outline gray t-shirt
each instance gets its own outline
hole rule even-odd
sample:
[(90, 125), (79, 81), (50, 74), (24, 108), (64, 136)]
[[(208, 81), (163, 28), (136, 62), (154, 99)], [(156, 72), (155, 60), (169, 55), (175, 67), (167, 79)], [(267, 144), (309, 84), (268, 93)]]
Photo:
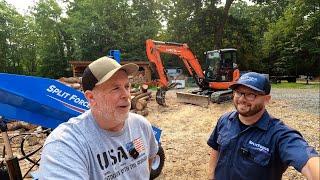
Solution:
[(150, 174), (148, 166), (148, 158), (152, 157), (158, 152), (158, 145), (153, 134), (150, 122), (142, 116), (133, 113), (129, 113), (129, 115), (122, 130), (116, 133), (107, 131), (100, 128), (94, 119), (90, 110), (89, 110), (79, 116), (71, 119), (67, 122), (60, 125), (52, 132), (46, 140), (41, 156), (40, 167), (38, 173), (40, 180), (45, 179), (70, 179), (74, 180), (87, 179), (103, 180), (122, 179), (148, 180)]

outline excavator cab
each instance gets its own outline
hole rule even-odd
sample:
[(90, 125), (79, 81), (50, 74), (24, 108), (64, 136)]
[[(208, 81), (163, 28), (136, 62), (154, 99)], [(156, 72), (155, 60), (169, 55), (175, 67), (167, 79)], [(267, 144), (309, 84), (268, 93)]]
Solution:
[(206, 81), (211, 82), (229, 82), (233, 81), (233, 73), (237, 66), (236, 61), (237, 63), (237, 50), (232, 48), (227, 48), (229, 49), (224, 49), (209, 51), (205, 52), (206, 56), (206, 62), (205, 77)]

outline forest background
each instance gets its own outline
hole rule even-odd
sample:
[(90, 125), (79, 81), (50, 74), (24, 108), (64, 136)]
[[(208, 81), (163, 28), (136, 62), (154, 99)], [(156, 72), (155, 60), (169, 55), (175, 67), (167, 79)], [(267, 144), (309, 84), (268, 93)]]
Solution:
[[(251, 0), (250, 6), (244, 1), (227, 0), (224, 6), (219, 5), (221, 0), (81, 0), (38, 0), (34, 6), (28, 8), (28, 13), (21, 14), (11, 5), (4, 0), (0, 0), (0, 72), (12, 73), (55, 78), (72, 75), (69, 61), (95, 60), (99, 57), (107, 55), (109, 50), (118, 49), (122, 52), (121, 57), (125, 61), (138, 60), (147, 61), (145, 50), (145, 41), (150, 38), (156, 40), (187, 43), (204, 66), (205, 60), (204, 52), (218, 48), (228, 48), (232, 47), (238, 49), (238, 63), (240, 70), (267, 73), (273, 75), (305, 75), (320, 76), (320, 0)], [(183, 66), (182, 62), (175, 57), (165, 55), (164, 59), (166, 66)]]

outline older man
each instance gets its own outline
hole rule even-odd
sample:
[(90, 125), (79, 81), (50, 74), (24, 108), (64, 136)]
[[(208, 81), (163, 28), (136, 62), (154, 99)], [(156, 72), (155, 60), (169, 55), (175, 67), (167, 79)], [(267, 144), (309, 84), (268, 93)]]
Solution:
[(138, 66), (134, 64), (120, 65), (114, 60), (106, 57), (102, 57), (89, 65), (85, 70), (83, 74), (82, 81), (84, 93), (90, 105), (90, 109), (79, 116), (71, 119), (67, 122), (60, 125), (50, 134), (46, 141), (42, 152), (39, 171), (40, 179), (95, 179), (99, 180), (104, 179), (143, 179), (148, 180), (150, 175), (149, 169), (152, 159), (156, 154), (158, 150), (158, 146), (152, 131), (151, 124), (143, 117), (137, 114), (129, 113), (131, 103), (130, 86), (128, 75), (133, 75), (137, 72)]
[(233, 101), (236, 111), (224, 114), (219, 120), (215, 128), (208, 141), (208, 145), (212, 148), (209, 161), (209, 179), (228, 180), (280, 180), (288, 166), (292, 166), (303, 174), (309, 179), (319, 180), (319, 157), (316, 151), (308, 145), (299, 132), (290, 128), (278, 119), (271, 116), (265, 108), (266, 104), (271, 100), (270, 92), (271, 88), (269, 81), (264, 75), (252, 72), (243, 75), (231, 88), (235, 91)]

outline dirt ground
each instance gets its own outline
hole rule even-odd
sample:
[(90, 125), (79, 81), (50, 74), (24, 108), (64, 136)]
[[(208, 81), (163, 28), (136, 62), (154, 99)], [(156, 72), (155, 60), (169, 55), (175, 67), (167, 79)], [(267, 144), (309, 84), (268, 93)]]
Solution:
[[(168, 91), (166, 100), (168, 107), (159, 106), (154, 99), (148, 103), (149, 114), (146, 118), (154, 125), (162, 129), (162, 145), (165, 151), (166, 159), (162, 174), (156, 179), (160, 180), (167, 179), (188, 179), (192, 180), (197, 179), (206, 179), (207, 166), (209, 157), (209, 148), (206, 143), (208, 138), (216, 124), (218, 118), (224, 113), (233, 110), (233, 106), (231, 102), (220, 104), (210, 104), (208, 108), (201, 107), (188, 104), (181, 104), (176, 101), (176, 90)], [(288, 125), (300, 131), (307, 140), (311, 146), (315, 147), (319, 153), (320, 148), (319, 141), (319, 90), (314, 89), (308, 90), (278, 90), (273, 91), (274, 98), (267, 108), (270, 113), (284, 121)], [(305, 179), (300, 173), (291, 168), (286, 171), (283, 179)], [(24, 160), (19, 163), (24, 174), (31, 165), (31, 164)], [(15, 154), (21, 157), (21, 153), (19, 149), (18, 142), (13, 143)], [(36, 141), (39, 143), (31, 148), (35, 148), (43, 143), (41, 137)], [(291, 96), (285, 96), (282, 94), (288, 94)], [(301, 99), (296, 98), (297, 94)], [(152, 96), (155, 97), (155, 91)], [(0, 143), (2, 148), (3, 142)], [(33, 159), (37, 159), (35, 156)]]

